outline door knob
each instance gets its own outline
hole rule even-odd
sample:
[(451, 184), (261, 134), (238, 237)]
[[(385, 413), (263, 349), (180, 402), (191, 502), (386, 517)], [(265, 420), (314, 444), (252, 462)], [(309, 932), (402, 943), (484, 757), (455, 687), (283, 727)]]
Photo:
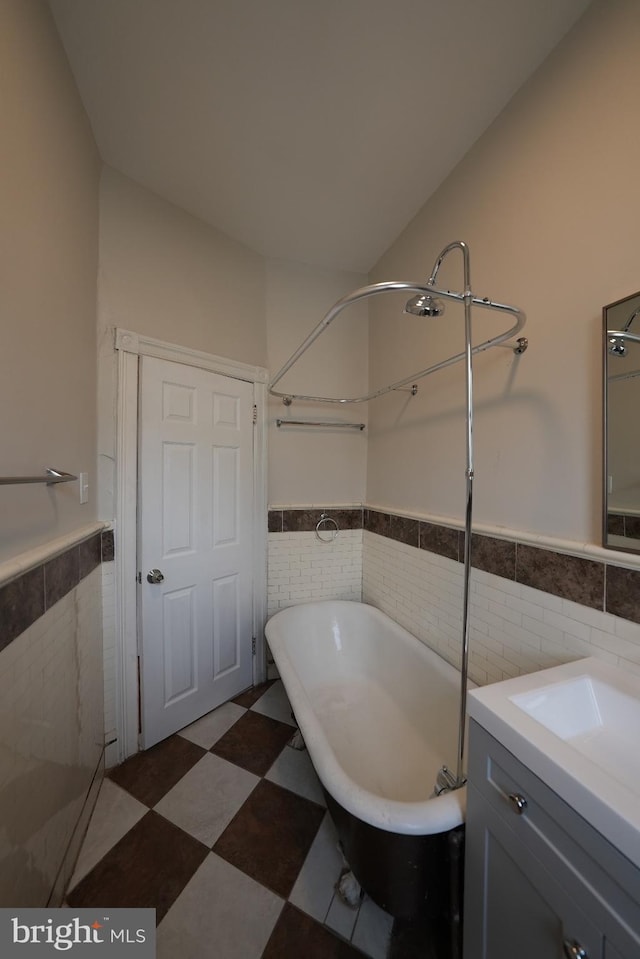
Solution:
[(147, 575), (147, 581), (151, 584), (161, 584), (164, 580), (164, 576), (160, 569), (154, 568)]

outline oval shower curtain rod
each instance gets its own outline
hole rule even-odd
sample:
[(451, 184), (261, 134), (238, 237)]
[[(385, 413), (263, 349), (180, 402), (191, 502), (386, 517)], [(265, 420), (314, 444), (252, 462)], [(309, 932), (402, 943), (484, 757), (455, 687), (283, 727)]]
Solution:
[[(276, 391), (274, 387), (287, 372), (346, 307), (361, 300), (388, 292), (403, 292), (421, 294), (431, 297), (458, 302), (500, 313), (510, 314), (516, 318), (515, 324), (503, 333), (491, 338), (472, 348), (474, 354), (503, 344), (517, 335), (524, 326), (526, 319), (524, 312), (517, 307), (474, 296), (470, 290), (463, 293), (440, 289), (431, 283), (421, 284), (405, 281), (388, 281), (359, 288), (338, 300), (325, 316), (271, 380), (268, 388), (271, 395), (284, 399), (343, 404), (366, 402), (391, 391), (400, 389), (436, 371), (465, 359), (464, 351), (365, 395), (344, 398), (307, 395)], [(519, 338), (513, 352), (519, 354), (526, 350), (528, 344), (525, 338)]]

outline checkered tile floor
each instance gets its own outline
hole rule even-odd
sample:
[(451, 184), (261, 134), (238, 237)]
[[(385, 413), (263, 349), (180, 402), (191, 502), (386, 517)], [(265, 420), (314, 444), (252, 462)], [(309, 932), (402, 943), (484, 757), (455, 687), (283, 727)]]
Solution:
[(409, 959), (435, 956), (428, 943), (393, 928), (393, 919), (366, 897), (358, 910), (349, 909), (335, 894), (334, 887), (342, 866), (337, 840), (309, 755), (286, 746), (294, 731), (290, 708), (280, 681), (248, 691), (170, 738), (110, 771), (104, 782), (66, 899), (70, 906), (155, 906), (158, 924), (157, 959), (207, 959), (334, 959)]

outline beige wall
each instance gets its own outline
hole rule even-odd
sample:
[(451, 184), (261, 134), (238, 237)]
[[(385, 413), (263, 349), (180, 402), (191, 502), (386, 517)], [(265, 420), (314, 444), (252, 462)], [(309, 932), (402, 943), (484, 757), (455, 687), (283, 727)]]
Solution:
[[(327, 421), (367, 422), (367, 403), (347, 406), (301, 402), (285, 407), (281, 400), (271, 397), (269, 404), (269, 504), (274, 505), (306, 505), (361, 504), (365, 496), (367, 432), (303, 427), (276, 427), (277, 418)], [(269, 369), (274, 376), (339, 298), (367, 282), (367, 277), (356, 273), (321, 270), (286, 261), (272, 260), (267, 262), (267, 291), (266, 304)], [(367, 326), (368, 315), (366, 306), (358, 305), (342, 313), (291, 369), (276, 386), (278, 391), (327, 396), (358, 396), (367, 392), (368, 374)]]
[(78, 482), (48, 489), (44, 486), (17, 486), (0, 488), (2, 517), (1, 561), (93, 521), (96, 514), (96, 469), (95, 336), (99, 160), (90, 129), (47, 6), (38, 0), (6, 0), (2, 3), (0, 110), (2, 126), (2, 173), (0, 183), (2, 374), (0, 381), (0, 435), (2, 439), (2, 475), (40, 474), (47, 465), (73, 473), (89, 472), (90, 503), (80, 506)]
[(100, 325), (124, 327), (142, 334), (250, 364), (266, 365), (266, 339), (264, 305), (264, 261), (262, 257), (196, 218), (165, 201), (111, 168), (105, 167), (101, 178), (100, 271)]
[(123, 328), (167, 342), (254, 365), (266, 366), (265, 277), (264, 259), (241, 244), (167, 202), (111, 168), (104, 167), (100, 188), (100, 261), (98, 295), (99, 377), (99, 420), (100, 516), (106, 520), (113, 518), (116, 370), (113, 340), (114, 328)]
[[(372, 270), (374, 280), (427, 277), (436, 254), (449, 241), (460, 238), (470, 243), (474, 291), (521, 307), (528, 315), (529, 350), (520, 360), (497, 348), (476, 360), (476, 451), (475, 522), (597, 544), (600, 533), (601, 471), (601, 306), (640, 287), (638, 251), (640, 126), (636, 123), (640, 82), (640, 6), (633, 0), (596, 2)], [(458, 366), (422, 381), (418, 398), (406, 405), (395, 395), (371, 404), (368, 464), (368, 502), (462, 519), (464, 499), (464, 378)], [(446, 347), (462, 348), (461, 322), (452, 308), (441, 320), (421, 322), (394, 316), (388, 306), (372, 305), (371, 373), (374, 381), (443, 357)], [(459, 262), (454, 255), (440, 274), (444, 287), (461, 288)], [(484, 312), (475, 311), (477, 342), (498, 329)]]

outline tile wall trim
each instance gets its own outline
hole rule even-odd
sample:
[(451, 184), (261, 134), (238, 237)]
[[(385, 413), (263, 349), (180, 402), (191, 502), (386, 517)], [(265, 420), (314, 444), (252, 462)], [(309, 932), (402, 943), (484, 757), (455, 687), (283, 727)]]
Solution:
[(293, 507), (270, 508), (268, 512), (268, 532), (308, 532), (315, 531), (318, 523), (323, 515), (334, 519), (340, 529), (363, 529), (363, 506), (352, 507), (332, 506)]
[[(567, 540), (529, 532), (473, 522), (473, 531), (478, 534), (546, 549), (555, 552), (599, 560), (607, 564), (632, 569), (640, 569), (640, 554), (633, 554), (622, 551), (606, 548), (595, 543)], [(464, 524), (450, 518), (434, 514), (411, 512), (400, 509), (390, 510), (386, 507), (374, 504), (365, 504), (364, 508), (379, 512), (412, 518), (446, 528), (463, 531)]]
[(63, 553), (70, 548), (89, 538), (95, 533), (108, 530), (109, 524), (104, 522), (93, 522), (55, 539), (36, 547), (0, 564), (0, 587), (22, 573), (35, 568), (46, 561), (50, 560)]
[(0, 652), (5, 648), (73, 589), (99, 565), (114, 558), (113, 531), (105, 528), (105, 523), (96, 524), (63, 538), (66, 545), (60, 549), (61, 540), (52, 541), (46, 553), (44, 546), (35, 551), (41, 560), (26, 568), (0, 586)]
[[(584, 544), (486, 526), (474, 526), (472, 537), (472, 567), (591, 608), (612, 614), (640, 624), (640, 557), (608, 550), (593, 544)], [(314, 529), (322, 511), (343, 521), (344, 528), (360, 528), (356, 525), (360, 511), (362, 528), (370, 532), (462, 562), (463, 558), (464, 531), (460, 525), (439, 517), (411, 514), (405, 511), (392, 511), (366, 505), (361, 508), (313, 507), (281, 507), (269, 510), (269, 532), (288, 532)]]

